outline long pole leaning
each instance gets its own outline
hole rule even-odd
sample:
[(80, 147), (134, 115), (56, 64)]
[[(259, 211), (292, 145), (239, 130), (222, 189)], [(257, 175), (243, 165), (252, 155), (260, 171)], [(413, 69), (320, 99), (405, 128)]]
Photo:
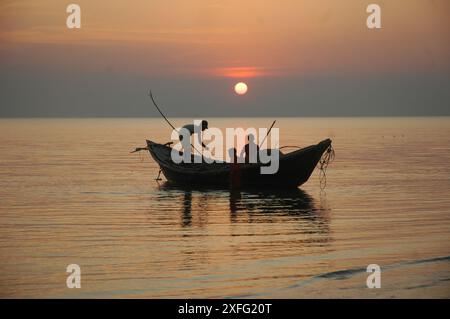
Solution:
[[(167, 118), (161, 110), (154, 99), (153, 95), (151, 90), (149, 90), (149, 95), (151, 99), (153, 104), (156, 108), (160, 114), (171, 127), (174, 130), (179, 134), (179, 131), (177, 130), (176, 129)], [(202, 153), (198, 151), (192, 143), (190, 144), (193, 148), (198, 154), (202, 155)]]
[(152, 96), (152, 92), (150, 89), (149, 94), (149, 95), (154, 105), (158, 111), (165, 120), (174, 130), (178, 132), (175, 128), (166, 117), (158, 106), (154, 99), (153, 94)]
[(268, 131), (266, 135), (260, 144), (259, 147), (261, 147), (265, 141), (268, 135), (270, 134), (271, 130), (275, 124), (276, 122), (276, 120), (274, 120)]

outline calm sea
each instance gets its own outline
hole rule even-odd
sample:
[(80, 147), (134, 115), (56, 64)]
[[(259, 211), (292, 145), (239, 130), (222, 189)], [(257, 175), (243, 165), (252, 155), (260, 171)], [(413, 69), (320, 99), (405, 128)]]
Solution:
[[(147, 154), (128, 154), (134, 147), (145, 146), (145, 138), (161, 142), (169, 141), (170, 129), (159, 119), (2, 119), (0, 125), (0, 297), (139, 297), (263, 297), (303, 298), (308, 297), (450, 297), (450, 118), (324, 118), (318, 119), (282, 118), (277, 120), (282, 145), (306, 146), (331, 137), (337, 158), (328, 168), (326, 191), (321, 193), (317, 169), (306, 184), (296, 191), (232, 193), (218, 190), (204, 191), (174, 188), (154, 181), (159, 169)], [(211, 119), (210, 126), (223, 127), (268, 127), (273, 119)], [(66, 288), (66, 266), (77, 263), (81, 269), (81, 289)], [(378, 264), (381, 268), (381, 289), (368, 289), (366, 285), (368, 264)], [(173, 119), (177, 126), (189, 123), (193, 119)]]

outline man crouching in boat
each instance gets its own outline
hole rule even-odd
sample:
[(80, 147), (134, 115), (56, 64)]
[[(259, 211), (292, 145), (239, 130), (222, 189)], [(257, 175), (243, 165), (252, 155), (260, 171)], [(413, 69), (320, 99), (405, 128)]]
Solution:
[[(182, 129), (186, 129), (190, 134), (190, 136), (191, 136), (196, 133), (197, 133), (197, 136), (199, 144), (201, 144), (203, 148), (208, 149), (208, 147), (203, 143), (201, 133), (199, 132), (202, 132), (208, 129), (208, 123), (206, 120), (202, 120), (198, 125), (192, 124), (188, 124), (183, 126)], [(179, 140), (182, 141), (183, 139), (183, 135), (179, 135)]]

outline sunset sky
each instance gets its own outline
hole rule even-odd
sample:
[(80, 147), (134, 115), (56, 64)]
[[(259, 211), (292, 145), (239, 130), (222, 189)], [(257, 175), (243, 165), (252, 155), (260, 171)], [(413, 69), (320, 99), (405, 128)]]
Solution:
[[(374, 115), (450, 115), (450, 2), (446, 0), (346, 1), (324, 0), (238, 1), (198, 0), (112, 1), (9, 0), (0, 2), (0, 116), (157, 116), (148, 102), (147, 92), (150, 87), (169, 116), (345, 116)], [(366, 6), (375, 2), (381, 6), (382, 29), (370, 30), (366, 27)], [(66, 6), (75, 2), (81, 6), (81, 29), (67, 29), (66, 24)], [(248, 94), (238, 96), (232, 88), (240, 80), (248, 84)]]

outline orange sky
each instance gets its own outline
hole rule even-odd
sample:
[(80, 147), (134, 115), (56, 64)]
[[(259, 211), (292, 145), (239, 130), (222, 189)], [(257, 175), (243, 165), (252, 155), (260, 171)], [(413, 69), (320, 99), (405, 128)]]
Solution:
[[(296, 75), (311, 75), (329, 73), (426, 72), (448, 70), (450, 61), (450, 21), (448, 17), (450, 2), (446, 0), (427, 1), (423, 0), (365, 1), (308, 0), (276, 1), (251, 0), (245, 1), (229, 0), (225, 1), (207, 0), (128, 1), (84, 0), (76, 1), (82, 8), (82, 29), (69, 31), (65, 25), (67, 2), (55, 0), (24, 0), (20, 1), (3, 1), (0, 5), (0, 55), (2, 67), (19, 68), (33, 67), (72, 71), (112, 68), (117, 70), (140, 74), (179, 74), (184, 76), (245, 77)], [(382, 6), (382, 30), (368, 30), (365, 23), (367, 17), (366, 6), (374, 2)]]

